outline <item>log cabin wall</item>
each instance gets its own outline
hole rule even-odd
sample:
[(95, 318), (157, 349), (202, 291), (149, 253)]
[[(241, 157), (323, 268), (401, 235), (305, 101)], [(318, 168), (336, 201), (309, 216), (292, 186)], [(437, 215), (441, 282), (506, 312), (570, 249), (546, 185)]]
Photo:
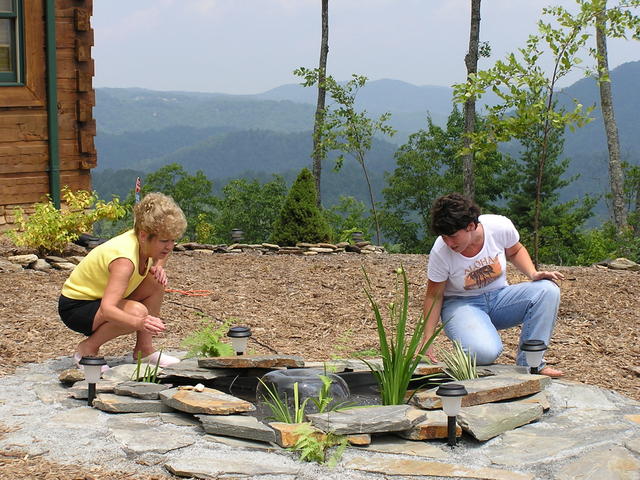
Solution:
[[(0, 86), (0, 231), (11, 228), (14, 221), (13, 208), (20, 206), (27, 214), (33, 212), (33, 204), (43, 200), (50, 191), (49, 174), (50, 164), (47, 104), (46, 37), (46, 0), (23, 0), (24, 27), (25, 73), (24, 86)], [(56, 54), (56, 71), (59, 153), (60, 187), (68, 186), (74, 190), (91, 188), (90, 169), (96, 166), (96, 153), (94, 142), (96, 127), (92, 112), (95, 101), (95, 92), (92, 86), (94, 64), (91, 54), (93, 31), (90, 24), (93, 0), (55, 0)]]

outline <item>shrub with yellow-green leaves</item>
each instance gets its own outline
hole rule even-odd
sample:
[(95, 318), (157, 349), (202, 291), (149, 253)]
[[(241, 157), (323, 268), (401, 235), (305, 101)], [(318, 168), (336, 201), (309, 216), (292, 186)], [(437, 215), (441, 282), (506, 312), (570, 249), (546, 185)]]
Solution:
[(62, 252), (67, 244), (75, 240), (83, 233), (91, 232), (95, 222), (102, 219), (117, 220), (125, 215), (126, 210), (117, 197), (108, 202), (100, 199), (96, 193), (82, 190), (74, 191), (65, 186), (62, 190), (62, 198), (66, 207), (59, 210), (54, 206), (49, 196), (48, 201), (36, 204), (34, 213), (26, 217), (22, 208), (16, 208), (14, 212), (17, 229), (8, 233), (17, 246), (24, 246), (37, 249), (41, 255)]

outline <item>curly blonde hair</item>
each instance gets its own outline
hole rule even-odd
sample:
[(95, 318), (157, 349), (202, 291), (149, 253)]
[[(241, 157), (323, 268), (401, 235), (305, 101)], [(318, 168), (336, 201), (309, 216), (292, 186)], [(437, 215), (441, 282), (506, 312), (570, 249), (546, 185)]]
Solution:
[(140, 231), (144, 231), (153, 236), (158, 236), (169, 239), (179, 240), (186, 230), (187, 222), (182, 210), (171, 197), (158, 192), (154, 192), (146, 195), (134, 208), (134, 230), (137, 235)]

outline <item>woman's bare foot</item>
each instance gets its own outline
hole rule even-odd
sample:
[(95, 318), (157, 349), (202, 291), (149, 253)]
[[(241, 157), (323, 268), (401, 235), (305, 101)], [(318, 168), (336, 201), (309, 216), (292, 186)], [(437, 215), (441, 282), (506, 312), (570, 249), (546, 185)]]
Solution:
[(559, 378), (563, 376), (565, 374), (562, 371), (549, 366), (545, 366), (538, 372), (539, 374), (548, 376), (552, 378)]

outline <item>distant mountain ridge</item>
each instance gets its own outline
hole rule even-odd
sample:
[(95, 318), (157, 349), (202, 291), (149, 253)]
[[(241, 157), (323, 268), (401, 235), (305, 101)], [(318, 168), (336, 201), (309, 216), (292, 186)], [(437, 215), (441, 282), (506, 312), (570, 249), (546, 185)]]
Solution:
[[(189, 171), (202, 170), (210, 179), (225, 179), (238, 175), (268, 176), (273, 173), (285, 173), (289, 179), (294, 171), (309, 165), (316, 90), (291, 83), (256, 95), (230, 95), (215, 93), (183, 92), (161, 92), (142, 89), (97, 89), (95, 115), (97, 122), (98, 173), (106, 169), (127, 169), (152, 171), (167, 163), (179, 162)], [(381, 190), (384, 185), (384, 173), (395, 170), (394, 152), (409, 134), (426, 127), (426, 119), (429, 114), (437, 124), (443, 124), (452, 109), (451, 99), (452, 89), (447, 87), (417, 86), (400, 81), (387, 79), (369, 82), (358, 94), (358, 106), (375, 115), (389, 110), (392, 114), (392, 122), (399, 132), (394, 138), (376, 141), (370, 155), (377, 200), (382, 200)], [(564, 157), (572, 159), (567, 175), (581, 174), (580, 178), (562, 192), (562, 200), (581, 198), (587, 193), (602, 194), (607, 190), (607, 146), (599, 110), (599, 94), (596, 82), (590, 78), (585, 78), (557, 92), (558, 102), (571, 109), (574, 98), (585, 106), (595, 105), (594, 120), (586, 126), (566, 134)], [(623, 64), (610, 72), (623, 159), (633, 164), (640, 164), (640, 123), (636, 120), (640, 107), (640, 92), (636, 86), (640, 77), (640, 61)], [(342, 193), (327, 183), (324, 188), (333, 189), (333, 194), (350, 194), (355, 188), (358, 198), (367, 200), (353, 183), (346, 183)], [(346, 165), (355, 183), (358, 167)], [(326, 172), (333, 166), (330, 160), (325, 167)], [(481, 98), (479, 107), (485, 103)]]

